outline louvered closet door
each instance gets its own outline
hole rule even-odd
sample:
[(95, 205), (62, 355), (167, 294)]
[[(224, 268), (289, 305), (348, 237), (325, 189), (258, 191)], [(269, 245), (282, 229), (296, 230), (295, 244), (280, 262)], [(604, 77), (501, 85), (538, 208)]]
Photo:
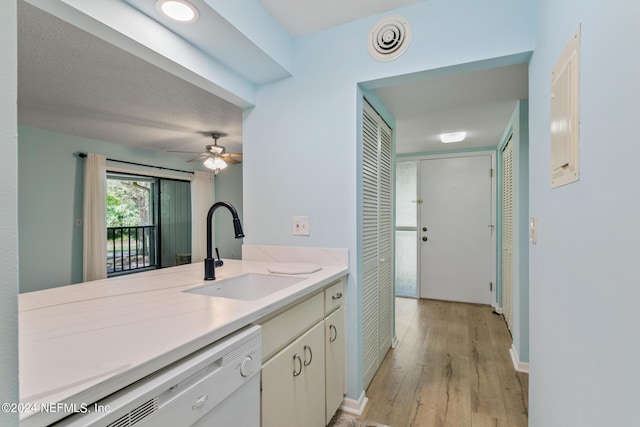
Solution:
[(378, 360), (380, 365), (391, 345), (392, 335), (392, 305), (393, 301), (392, 276), (392, 198), (392, 149), (391, 130), (383, 121), (380, 125), (379, 181), (379, 244), (378, 248), (379, 254), (378, 293)]
[(507, 143), (503, 151), (502, 162), (502, 258), (502, 298), (503, 314), (510, 330), (513, 330), (513, 317), (512, 298), (513, 276), (513, 253), (512, 249), (513, 245), (513, 152), (511, 138)]
[(391, 242), (392, 230), (391, 213), (392, 199), (391, 184), (392, 162), (392, 147), (391, 130), (371, 106), (365, 103), (363, 114), (362, 169), (362, 228), (363, 244), (362, 248), (363, 266), (363, 375), (365, 387), (369, 384), (391, 345), (392, 323), (392, 283)]

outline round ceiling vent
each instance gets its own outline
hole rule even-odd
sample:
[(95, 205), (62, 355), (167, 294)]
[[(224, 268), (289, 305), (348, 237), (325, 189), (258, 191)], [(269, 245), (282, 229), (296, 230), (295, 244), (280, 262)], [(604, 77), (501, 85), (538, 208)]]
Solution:
[(408, 47), (411, 40), (412, 33), (410, 24), (405, 17), (398, 15), (393, 15), (383, 18), (374, 25), (369, 33), (368, 44), (368, 49), (371, 56), (375, 59), (381, 61), (391, 61), (402, 55)]

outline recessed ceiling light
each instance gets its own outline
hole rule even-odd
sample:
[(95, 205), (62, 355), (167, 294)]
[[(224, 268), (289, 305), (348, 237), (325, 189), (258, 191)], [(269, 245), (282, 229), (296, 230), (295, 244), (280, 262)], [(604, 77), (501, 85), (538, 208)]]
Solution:
[(184, 0), (158, 0), (156, 3), (156, 8), (164, 15), (178, 22), (187, 23), (195, 22), (199, 17), (199, 13), (196, 7)]
[(451, 143), (460, 142), (464, 140), (466, 136), (466, 132), (456, 132), (452, 133), (441, 134), (440, 139), (442, 143)]

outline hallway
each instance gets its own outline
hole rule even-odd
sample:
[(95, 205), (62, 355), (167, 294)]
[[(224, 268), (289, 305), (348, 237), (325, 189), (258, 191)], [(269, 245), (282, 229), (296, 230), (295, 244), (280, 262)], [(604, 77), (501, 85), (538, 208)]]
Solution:
[(509, 352), (511, 338), (502, 316), (494, 315), (490, 306), (404, 298), (396, 298), (396, 331), (399, 342), (398, 347), (389, 351), (366, 393), (369, 400), (362, 418), (397, 427), (411, 426), (430, 427), (482, 427), (486, 426), (513, 427), (528, 426), (528, 375), (514, 371)]

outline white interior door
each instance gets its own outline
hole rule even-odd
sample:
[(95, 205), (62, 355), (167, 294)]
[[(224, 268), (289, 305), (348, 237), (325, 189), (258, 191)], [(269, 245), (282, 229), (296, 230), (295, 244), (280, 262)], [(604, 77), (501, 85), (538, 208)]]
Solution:
[(491, 304), (491, 235), (493, 230), (491, 219), (491, 172), (492, 162), (491, 155), (456, 157), (422, 160), (420, 168), (420, 190), (423, 201), (420, 211), (421, 265), (420, 281), (421, 297), (443, 300), (487, 304)]

